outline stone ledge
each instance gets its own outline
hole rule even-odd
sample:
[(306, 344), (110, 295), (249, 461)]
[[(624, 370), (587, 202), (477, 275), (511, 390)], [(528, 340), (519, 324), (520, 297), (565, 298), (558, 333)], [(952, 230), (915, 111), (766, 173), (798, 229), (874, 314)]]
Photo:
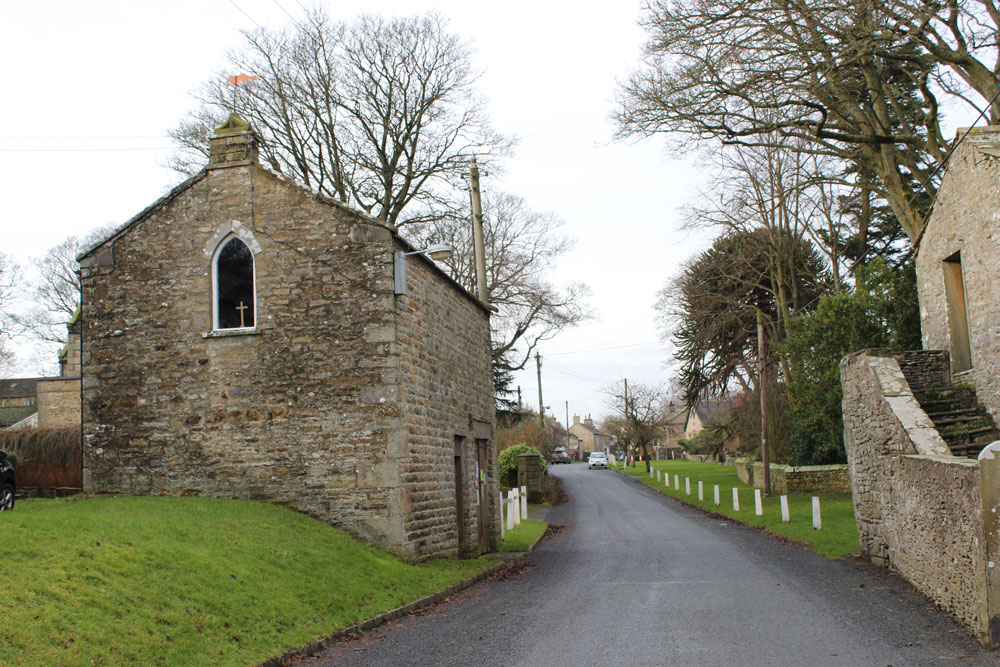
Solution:
[(254, 328), (252, 329), (243, 329), (221, 330), (206, 332), (202, 333), (202, 338), (206, 339), (211, 338), (221, 338), (237, 336), (258, 335), (262, 333), (261, 329)]

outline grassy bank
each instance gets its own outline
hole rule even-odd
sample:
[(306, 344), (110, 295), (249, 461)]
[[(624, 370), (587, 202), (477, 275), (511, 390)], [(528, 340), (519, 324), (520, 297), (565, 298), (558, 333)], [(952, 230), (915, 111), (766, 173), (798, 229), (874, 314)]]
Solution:
[[(665, 494), (691, 505), (708, 510), (745, 524), (763, 527), (767, 532), (801, 542), (829, 559), (860, 552), (859, 541), (850, 494), (818, 494), (821, 504), (822, 530), (813, 530), (812, 522), (811, 494), (788, 494), (790, 524), (782, 523), (779, 497), (775, 495), (763, 498), (763, 515), (756, 516), (753, 489), (740, 482), (735, 467), (681, 460), (653, 461), (654, 478), (650, 479), (643, 463), (631, 466), (626, 470), (618, 469)], [(656, 469), (670, 474), (670, 486), (666, 487), (654, 477)], [(740, 511), (733, 510), (733, 491), (734, 487), (739, 495)], [(714, 503), (714, 485), (720, 486), (720, 506)], [(703, 483), (704, 500), (698, 500), (698, 480)], [(685, 478), (690, 479), (691, 493), (685, 491)], [(674, 475), (680, 475), (679, 489), (675, 488)]]
[(406, 564), (323, 523), (275, 505), (222, 499), (161, 497), (104, 497), (89, 499), (20, 501), (15, 511), (0, 516), (0, 664), (25, 665), (141, 664), (145, 665), (222, 664), (239, 665), (257, 663), (378, 614), (443, 589), (492, 565), (489, 560), (436, 560), (416, 565)]
[(541, 538), (548, 526), (547, 522), (527, 519), (522, 519), (519, 525), (513, 530), (506, 531), (505, 537), (500, 549), (501, 552), (521, 552), (530, 550)]

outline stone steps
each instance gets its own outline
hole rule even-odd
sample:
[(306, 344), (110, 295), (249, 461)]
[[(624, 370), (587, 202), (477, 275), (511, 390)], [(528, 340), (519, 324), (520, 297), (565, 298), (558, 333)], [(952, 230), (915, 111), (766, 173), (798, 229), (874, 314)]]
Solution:
[(921, 406), (931, 419), (939, 433), (948, 445), (953, 455), (975, 459), (984, 446), (995, 440), (1000, 439), (1000, 434), (988, 413), (978, 403), (974, 391), (966, 387), (945, 387), (938, 389), (928, 390), (915, 395)]

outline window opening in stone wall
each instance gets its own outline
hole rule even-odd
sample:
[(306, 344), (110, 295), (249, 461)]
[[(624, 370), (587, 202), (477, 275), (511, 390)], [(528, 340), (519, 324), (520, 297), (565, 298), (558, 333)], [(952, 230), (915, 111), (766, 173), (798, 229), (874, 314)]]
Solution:
[(253, 328), (255, 324), (255, 290), (254, 261), (251, 251), (243, 241), (235, 237), (231, 237), (222, 243), (214, 261), (213, 284), (215, 292), (215, 329), (228, 329)]
[(943, 260), (943, 266), (949, 328), (952, 366), (952, 372), (959, 373), (972, 368), (971, 349), (966, 304), (966, 296), (962, 271), (961, 256), (960, 251)]

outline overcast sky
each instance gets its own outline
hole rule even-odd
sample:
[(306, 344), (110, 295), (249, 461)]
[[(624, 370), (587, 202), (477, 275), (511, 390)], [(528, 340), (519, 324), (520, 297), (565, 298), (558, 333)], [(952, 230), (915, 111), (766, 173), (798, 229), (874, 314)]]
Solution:
[[(522, 195), (536, 211), (556, 213), (565, 223), (562, 232), (576, 240), (576, 247), (551, 272), (555, 284), (581, 279), (590, 286), (589, 310), (592, 320), (541, 345), (544, 404), (563, 422), (567, 400), (570, 414), (601, 416), (608, 412), (602, 388), (627, 377), (631, 382), (664, 383), (670, 376), (652, 317), (656, 294), (684, 259), (706, 244), (680, 230), (679, 209), (698, 188), (698, 170), (688, 161), (666, 153), (660, 140), (612, 144), (615, 85), (639, 60), (644, 34), (638, 26), (639, 1), (592, 3), (510, 0), (506, 2), (351, 0), (325, 4), (332, 17), (349, 19), (363, 11), (407, 15), (436, 9), (450, 19), (450, 28), (473, 44), (491, 119), (498, 130), (521, 139), (503, 174), (484, 178), (483, 187)], [(0, 221), (3, 251), (24, 264), (72, 234), (83, 235), (102, 224), (120, 224), (144, 208), (180, 179), (161, 165), (172, 147), (165, 135), (193, 105), (189, 92), (223, 66), (225, 50), (241, 45), (240, 29), (281, 26), (304, 12), (298, 0), (172, 0), (168, 2), (78, 1), (5, 3), (0, 11), (0, 55), (4, 64), (6, 101), (0, 109)], [(529, 407), (539, 405), (534, 363), (515, 378)]]

